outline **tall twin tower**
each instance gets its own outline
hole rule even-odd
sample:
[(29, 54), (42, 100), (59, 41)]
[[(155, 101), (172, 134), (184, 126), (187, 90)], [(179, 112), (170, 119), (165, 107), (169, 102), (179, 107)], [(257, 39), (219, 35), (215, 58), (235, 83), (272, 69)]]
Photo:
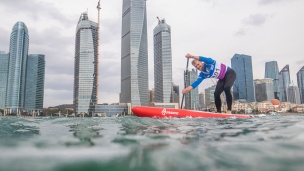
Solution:
[(149, 106), (148, 79), (148, 54), (147, 31), (147, 23), (146, 4), (146, 0), (123, 0), (122, 15), (122, 24), (121, 47), (121, 84), (120, 103), (130, 103), (134, 106)]
[[(122, 19), (121, 50), (121, 86), (120, 103), (131, 103), (132, 106), (149, 106), (148, 69), (148, 54), (147, 31), (147, 23), (146, 0), (123, 0)], [(172, 67), (171, 32), (171, 28), (164, 20), (159, 20), (158, 25), (153, 29), (154, 52), (154, 85), (155, 89), (153, 102), (169, 103), (173, 101), (172, 80)]]
[(29, 46), (29, 32), (27, 26), (21, 21), (19, 21), (13, 26), (10, 38), (9, 53), (0, 51), (0, 109), (5, 109), (4, 112), (6, 114), (11, 114), (15, 115), (28, 114), (34, 115), (38, 114), (43, 110), (44, 90), (45, 66), (45, 54), (28, 54)]
[[(148, 71), (148, 56), (147, 23), (146, 0), (123, 0), (122, 15), (121, 44), (121, 84), (120, 103), (131, 103), (132, 106), (149, 106)], [(80, 17), (76, 30), (75, 51), (74, 89), (74, 95), (73, 100), (75, 108), (75, 113), (90, 112), (94, 105), (98, 104), (98, 56), (99, 24), (89, 20), (87, 13), (83, 13)], [(160, 102), (170, 102), (172, 91), (172, 70), (171, 47), (171, 33), (170, 28), (163, 19), (154, 30), (154, 43), (156, 50), (155, 54), (157, 65), (162, 69), (156, 68), (155, 74), (159, 76), (155, 80), (155, 88), (160, 91), (155, 91), (156, 100)], [(163, 87), (170, 87), (169, 90), (163, 91)], [(98, 2), (97, 10), (101, 9)], [(163, 36), (167, 39), (162, 39)]]

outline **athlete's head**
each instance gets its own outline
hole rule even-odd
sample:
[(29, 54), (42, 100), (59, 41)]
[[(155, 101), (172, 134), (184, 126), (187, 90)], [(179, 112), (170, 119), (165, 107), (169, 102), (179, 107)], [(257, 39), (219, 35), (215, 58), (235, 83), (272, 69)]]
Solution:
[(197, 70), (202, 71), (204, 66), (204, 63), (198, 60), (194, 59), (192, 62), (192, 64)]

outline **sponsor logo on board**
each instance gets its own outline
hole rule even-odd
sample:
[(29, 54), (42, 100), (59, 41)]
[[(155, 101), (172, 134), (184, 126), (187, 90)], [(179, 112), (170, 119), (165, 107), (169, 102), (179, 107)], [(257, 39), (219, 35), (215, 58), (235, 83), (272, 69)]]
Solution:
[(169, 111), (165, 109), (167, 108), (165, 108), (161, 111), (162, 115), (170, 114), (173, 115), (178, 115), (179, 112)]

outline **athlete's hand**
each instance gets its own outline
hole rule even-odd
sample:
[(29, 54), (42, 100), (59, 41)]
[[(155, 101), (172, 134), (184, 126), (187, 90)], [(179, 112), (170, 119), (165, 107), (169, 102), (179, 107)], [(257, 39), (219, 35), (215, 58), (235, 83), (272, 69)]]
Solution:
[(184, 94), (188, 92), (193, 89), (192, 86), (188, 86), (188, 87), (182, 90), (182, 94)]
[(188, 53), (187, 53), (185, 57), (188, 58), (193, 58), (193, 55), (192, 55)]

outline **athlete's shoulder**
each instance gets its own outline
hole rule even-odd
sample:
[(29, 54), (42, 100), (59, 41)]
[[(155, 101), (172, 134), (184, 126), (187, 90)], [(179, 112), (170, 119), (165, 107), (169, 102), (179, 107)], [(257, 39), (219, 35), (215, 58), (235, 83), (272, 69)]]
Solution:
[(216, 62), (213, 58), (201, 56), (199, 56), (199, 61), (203, 61), (205, 63), (209, 64), (216, 63)]

